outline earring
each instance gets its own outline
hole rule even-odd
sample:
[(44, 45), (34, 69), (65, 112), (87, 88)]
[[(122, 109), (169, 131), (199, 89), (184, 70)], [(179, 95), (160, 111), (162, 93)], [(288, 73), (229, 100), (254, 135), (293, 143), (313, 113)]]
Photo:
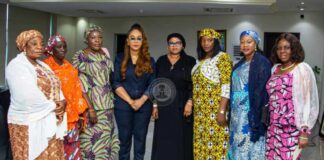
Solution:
[(257, 51), (257, 47), (255, 47), (255, 51)]

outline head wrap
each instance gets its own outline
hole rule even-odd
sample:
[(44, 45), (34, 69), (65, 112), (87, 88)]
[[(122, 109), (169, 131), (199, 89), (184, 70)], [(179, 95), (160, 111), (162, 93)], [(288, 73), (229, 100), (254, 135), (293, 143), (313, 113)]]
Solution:
[(88, 38), (90, 34), (91, 33), (96, 31), (102, 34), (103, 32), (102, 28), (100, 26), (92, 25), (94, 26), (90, 26), (84, 33), (84, 37), (85, 41), (84, 41), (87, 45), (88, 43)]
[(182, 43), (183, 48), (185, 48), (186, 44), (186, 42), (184, 38), (181, 34), (177, 33), (173, 33), (169, 34), (167, 38), (167, 43), (171, 38), (175, 38), (174, 37), (179, 39)]
[(221, 38), (221, 34), (219, 33), (215, 30), (211, 28), (205, 28), (201, 30), (199, 34), (199, 38), (205, 36), (216, 39), (220, 40), (219, 39)]
[(257, 45), (259, 44), (261, 40), (257, 32), (250, 30), (245, 30), (247, 31), (243, 31), (240, 35), (240, 40), (243, 36), (247, 36), (245, 35), (249, 36), (253, 38)]
[(43, 39), (43, 36), (39, 31), (35, 30), (26, 30), (28, 31), (24, 31), (19, 34), (16, 39), (16, 44), (19, 51), (22, 52), (26, 46), (29, 40), (30, 40), (36, 37), (41, 37), (39, 38)]
[(53, 55), (53, 49), (59, 41), (60, 42), (65, 41), (65, 39), (61, 36), (62, 35), (56, 34), (51, 37), (49, 39), (47, 43), (47, 47), (46, 45), (45, 49), (49, 54)]

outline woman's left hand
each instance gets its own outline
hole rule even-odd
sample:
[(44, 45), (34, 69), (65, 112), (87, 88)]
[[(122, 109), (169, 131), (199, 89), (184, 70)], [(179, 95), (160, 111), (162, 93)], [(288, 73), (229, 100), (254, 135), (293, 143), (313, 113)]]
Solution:
[(308, 135), (306, 134), (301, 134), (298, 141), (299, 148), (303, 148), (307, 147), (308, 143)]
[(216, 119), (219, 125), (224, 127), (227, 126), (226, 115), (219, 112), (217, 114), (217, 119)]
[(184, 113), (183, 113), (185, 117), (187, 117), (191, 115), (192, 113), (192, 104), (186, 103), (185, 107), (184, 108)]
[(136, 111), (140, 109), (144, 103), (144, 102), (141, 98), (139, 99), (134, 100), (134, 103), (133, 104), (135, 109), (134, 110)]
[(82, 133), (84, 130), (84, 120), (80, 118), (77, 123), (77, 127), (79, 131), (79, 133)]

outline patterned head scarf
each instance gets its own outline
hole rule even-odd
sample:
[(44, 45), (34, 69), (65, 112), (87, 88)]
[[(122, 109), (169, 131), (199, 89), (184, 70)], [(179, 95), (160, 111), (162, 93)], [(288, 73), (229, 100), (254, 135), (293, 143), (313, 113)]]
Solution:
[(88, 43), (88, 38), (90, 34), (91, 33), (96, 31), (100, 33), (101, 35), (103, 32), (103, 31), (101, 27), (99, 26), (94, 25), (90, 27), (84, 32), (84, 41), (87, 45)]
[(60, 42), (65, 41), (65, 39), (61, 36), (62, 35), (56, 34), (51, 37), (49, 39), (47, 43), (47, 47), (46, 45), (45, 49), (49, 54), (53, 55), (53, 49), (59, 41)]
[(250, 30), (245, 30), (247, 31), (243, 31), (240, 35), (240, 40), (243, 36), (247, 36), (245, 35), (249, 36), (253, 38), (257, 45), (259, 44), (261, 40), (257, 32)]
[(24, 51), (24, 49), (27, 45), (28, 41), (36, 37), (41, 37), (39, 38), (43, 39), (43, 36), (39, 31), (35, 30), (26, 30), (28, 31), (24, 31), (19, 34), (16, 39), (16, 43), (17, 47), (20, 52)]
[(211, 37), (209, 38), (214, 38), (220, 40), (221, 36), (222, 35), (215, 30), (211, 28), (205, 28), (201, 30), (199, 34), (199, 38), (203, 37), (204, 36)]

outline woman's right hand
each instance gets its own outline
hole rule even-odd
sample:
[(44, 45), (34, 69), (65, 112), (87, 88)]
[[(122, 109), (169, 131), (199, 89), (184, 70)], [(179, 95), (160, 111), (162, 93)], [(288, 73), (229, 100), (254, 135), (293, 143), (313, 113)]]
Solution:
[(154, 120), (158, 119), (158, 108), (157, 107), (153, 107), (152, 116), (152, 117)]
[(89, 115), (89, 119), (92, 124), (96, 124), (98, 120), (97, 118), (96, 111), (94, 109), (90, 108), (88, 109)]

